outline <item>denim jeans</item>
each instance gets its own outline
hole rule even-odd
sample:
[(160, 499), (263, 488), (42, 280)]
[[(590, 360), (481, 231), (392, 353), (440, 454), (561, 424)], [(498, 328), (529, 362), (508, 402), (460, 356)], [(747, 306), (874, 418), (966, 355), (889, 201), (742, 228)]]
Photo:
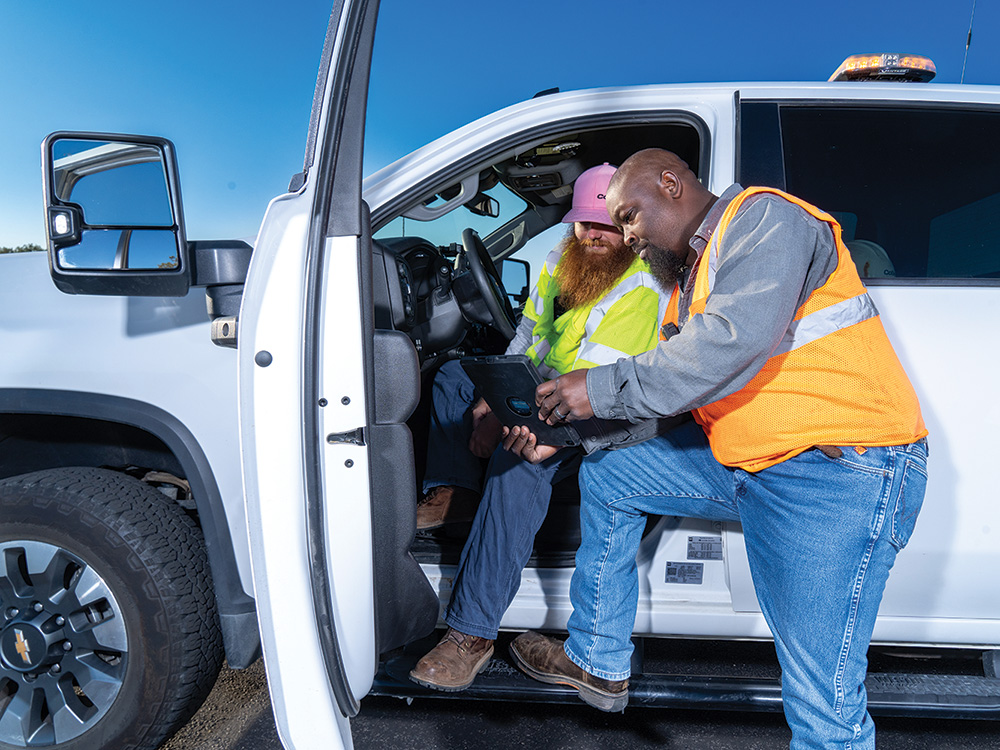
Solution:
[(438, 485), (455, 485), (483, 492), (468, 540), (463, 547), (445, 622), (465, 634), (495, 639), (500, 621), (520, 587), (521, 573), (531, 554), (534, 538), (546, 516), (554, 484), (578, 471), (581, 455), (577, 449), (564, 449), (540, 464), (531, 464), (498, 447), (492, 455), (483, 479), (481, 461), (470, 453), (467, 446), (471, 431), (469, 408), (473, 402), (473, 384), (456, 360), (441, 366), (434, 380), (431, 422), (424, 492)]
[(491, 639), (496, 639), (500, 622), (520, 586), (522, 571), (530, 556), (534, 538), (546, 516), (554, 484), (578, 471), (582, 454), (577, 449), (565, 448), (540, 464), (531, 464), (504, 450), (501, 445), (493, 454), (487, 469), (483, 495), (468, 538), (463, 548), (450, 602), (444, 618), (447, 624), (463, 633)]
[(815, 448), (755, 474), (726, 467), (715, 461), (701, 427), (692, 421), (644, 444), (622, 450), (599, 452), (585, 458), (580, 472), (582, 541), (570, 590), (573, 607), (565, 650), (571, 660), (593, 675), (612, 680), (627, 678), (632, 648), (630, 640), (638, 598), (636, 558), (647, 513), (741, 522), (752, 576), (761, 610), (773, 634), (782, 673), (782, 696), (786, 718), (793, 734), (791, 748), (874, 749), (874, 727), (866, 708), (867, 651), (884, 587), (897, 552), (907, 544), (923, 499), (926, 483), (926, 440), (898, 447), (843, 448), (841, 458), (831, 458)]
[(468, 444), (472, 429), (470, 408), (474, 401), (474, 386), (457, 359), (440, 366), (432, 385), (432, 400), (428, 441), (428, 450), (423, 488), (425, 493), (436, 486), (449, 485), (480, 491), (483, 480), (483, 461), (468, 450)]

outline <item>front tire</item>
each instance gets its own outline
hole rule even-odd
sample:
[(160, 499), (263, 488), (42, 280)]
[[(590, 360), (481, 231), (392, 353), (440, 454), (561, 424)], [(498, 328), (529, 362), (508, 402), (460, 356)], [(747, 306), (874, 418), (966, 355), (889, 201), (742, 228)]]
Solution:
[(175, 732), (197, 709), (213, 685), (222, 661), (221, 637), (204, 542), (199, 528), (179, 506), (153, 487), (116, 472), (91, 467), (46, 470), (0, 481), (0, 748), (51, 747), (67, 750), (110, 748), (154, 750)]

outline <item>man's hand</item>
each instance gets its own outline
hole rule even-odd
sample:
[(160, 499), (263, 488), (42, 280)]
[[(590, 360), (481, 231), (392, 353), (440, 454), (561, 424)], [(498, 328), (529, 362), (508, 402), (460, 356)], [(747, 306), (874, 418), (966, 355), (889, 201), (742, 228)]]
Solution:
[(494, 414), (484, 399), (480, 398), (474, 405), (472, 409), (472, 423), (473, 427), (468, 446), (471, 453), (479, 458), (490, 458), (502, 438), (502, 426), (499, 420)]
[(472, 418), (473, 428), (476, 428), (485, 416), (492, 413), (492, 410), (484, 398), (479, 398), (472, 407)]
[(503, 427), (503, 445), (505, 449), (513, 453), (529, 463), (536, 464), (554, 455), (561, 447), (537, 444), (536, 437), (526, 426), (515, 426), (511, 428)]
[(565, 421), (567, 422), (588, 419), (594, 415), (589, 399), (586, 382), (587, 369), (578, 369), (540, 384), (535, 390), (536, 404), (539, 408), (539, 418), (552, 425)]

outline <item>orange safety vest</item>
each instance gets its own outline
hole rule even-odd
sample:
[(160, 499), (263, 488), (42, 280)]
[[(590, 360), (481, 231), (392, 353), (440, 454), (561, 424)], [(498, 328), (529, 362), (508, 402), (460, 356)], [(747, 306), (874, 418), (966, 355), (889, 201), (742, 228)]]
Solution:
[[(727, 207), (696, 270), (690, 315), (703, 314), (713, 286), (720, 245), (726, 230), (743, 201), (754, 194), (771, 193), (783, 197), (829, 225), (834, 235), (839, 265), (823, 286), (815, 290), (796, 312), (780, 344), (755, 377), (739, 391), (693, 411), (695, 419), (704, 429), (716, 459), (722, 464), (755, 472), (772, 466), (818, 445), (881, 446), (909, 444), (927, 434), (915, 393), (889, 341), (875, 307), (859, 277), (849, 253), (841, 238), (841, 228), (832, 216), (807, 203), (776, 189), (756, 187), (743, 190)], [(679, 323), (679, 289), (675, 287), (663, 323)]]

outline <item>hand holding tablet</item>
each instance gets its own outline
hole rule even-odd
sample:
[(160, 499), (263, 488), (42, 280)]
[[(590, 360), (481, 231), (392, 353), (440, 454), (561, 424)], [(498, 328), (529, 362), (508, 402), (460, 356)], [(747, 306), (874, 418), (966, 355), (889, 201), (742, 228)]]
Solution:
[(531, 360), (526, 355), (488, 355), (462, 358), (461, 364), (501, 423), (508, 427), (525, 426), (535, 435), (539, 444), (555, 446), (568, 446), (579, 445), (581, 441), (579, 434), (571, 425), (563, 423), (551, 425), (540, 419), (535, 401), (535, 389), (543, 380)]

